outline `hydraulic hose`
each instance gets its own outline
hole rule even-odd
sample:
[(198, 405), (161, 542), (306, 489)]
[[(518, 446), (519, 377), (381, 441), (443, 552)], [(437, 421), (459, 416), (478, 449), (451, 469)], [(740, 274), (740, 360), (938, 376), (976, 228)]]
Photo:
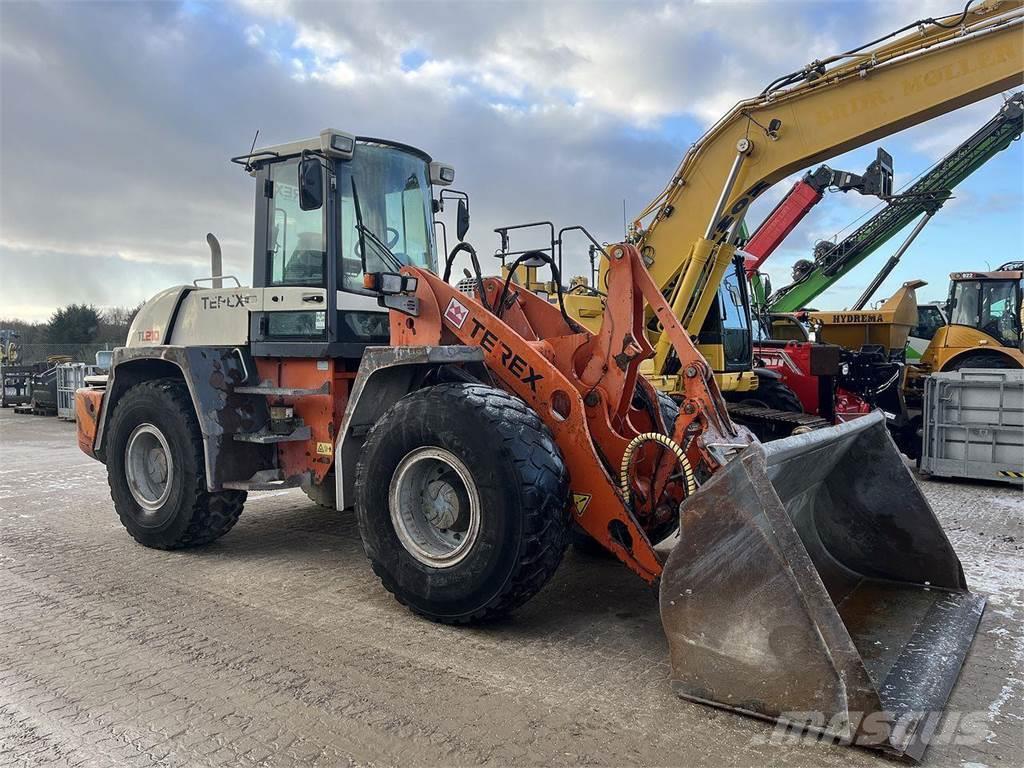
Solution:
[(632, 493), (629, 481), (629, 471), (631, 467), (633, 458), (640, 445), (649, 442), (656, 442), (667, 448), (673, 453), (683, 472), (686, 482), (686, 493), (687, 497), (696, 491), (696, 483), (691, 465), (681, 446), (668, 436), (655, 432), (647, 432), (638, 435), (630, 441), (624, 452), (620, 470), (620, 489), (627, 505), (632, 505)]
[(459, 242), (451, 251), (448, 255), (445, 262), (445, 266), (442, 278), (445, 283), (449, 282), (454, 261), (455, 256), (460, 252), (464, 251), (468, 253), (473, 267), (475, 280), (481, 303), (486, 308), (492, 311), (494, 310), (487, 302), (482, 273), (475, 248), (467, 242)]

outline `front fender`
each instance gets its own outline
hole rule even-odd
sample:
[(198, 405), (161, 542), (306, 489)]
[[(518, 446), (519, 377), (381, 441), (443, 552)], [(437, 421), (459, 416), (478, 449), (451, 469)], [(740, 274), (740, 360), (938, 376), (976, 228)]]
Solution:
[(440, 366), (456, 364), (478, 364), (482, 369), (484, 356), (482, 348), (457, 345), (445, 346), (399, 347), (367, 347), (355, 379), (338, 434), (335, 450), (335, 473), (337, 508), (344, 509), (354, 504), (355, 467), (368, 431), (391, 406), (405, 395), (418, 388), (427, 372)]

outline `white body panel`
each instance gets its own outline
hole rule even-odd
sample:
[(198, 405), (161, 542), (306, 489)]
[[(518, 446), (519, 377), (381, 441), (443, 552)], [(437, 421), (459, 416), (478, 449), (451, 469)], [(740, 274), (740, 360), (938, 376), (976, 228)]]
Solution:
[[(182, 291), (188, 290), (188, 286), (177, 286), (159, 293), (147, 302), (138, 313), (129, 332), (126, 346), (133, 347), (165, 345), (225, 346), (230, 345), (244, 345), (249, 342), (250, 312), (301, 311), (326, 311), (326, 289), (293, 286), (260, 288), (240, 287), (190, 290), (182, 300), (172, 330), (168, 327)], [(378, 304), (375, 297), (337, 291), (338, 309), (385, 312)]]

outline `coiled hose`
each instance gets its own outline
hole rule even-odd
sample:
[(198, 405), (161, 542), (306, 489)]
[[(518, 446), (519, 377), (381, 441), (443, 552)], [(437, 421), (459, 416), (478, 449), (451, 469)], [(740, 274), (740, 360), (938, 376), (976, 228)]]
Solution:
[(620, 488), (627, 505), (632, 505), (632, 493), (629, 480), (629, 471), (635, 454), (640, 445), (649, 442), (656, 442), (667, 448), (673, 453), (683, 472), (686, 482), (686, 497), (696, 491), (696, 483), (691, 465), (681, 446), (668, 436), (656, 432), (640, 433), (630, 441), (624, 452), (620, 470)]

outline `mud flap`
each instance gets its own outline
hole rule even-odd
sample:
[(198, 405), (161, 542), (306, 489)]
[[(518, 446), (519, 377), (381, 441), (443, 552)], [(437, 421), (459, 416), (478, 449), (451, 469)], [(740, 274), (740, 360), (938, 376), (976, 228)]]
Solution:
[(824, 733), (830, 737), (917, 760), (923, 756), (977, 629), (986, 600), (968, 592), (959, 561), (935, 516), (891, 440), (880, 412), (845, 424), (747, 448), (681, 505), (681, 537), (664, 566), (660, 597), (662, 622), (670, 645), (673, 687), (682, 697)]

